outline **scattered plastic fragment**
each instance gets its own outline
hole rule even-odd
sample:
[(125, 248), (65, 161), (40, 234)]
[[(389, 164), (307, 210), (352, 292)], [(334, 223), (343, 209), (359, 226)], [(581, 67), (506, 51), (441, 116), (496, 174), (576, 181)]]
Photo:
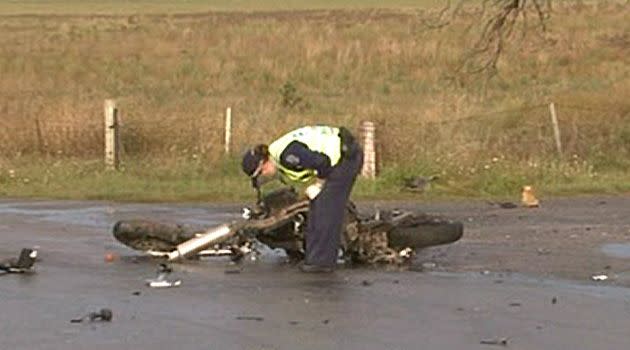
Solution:
[(154, 288), (165, 288), (176, 287), (181, 285), (182, 281), (178, 279), (176, 280), (171, 280), (167, 279), (168, 275), (172, 272), (172, 269), (165, 264), (160, 264), (158, 270), (156, 278), (146, 280), (147, 286)]
[(598, 281), (604, 281), (608, 279), (608, 277), (609, 276), (601, 274), (603, 275), (595, 275), (591, 277), (593, 279), (591, 280)]
[(181, 285), (181, 280), (176, 280), (172, 281), (166, 280), (151, 280), (146, 282), (149, 287), (156, 288), (165, 288), (176, 287)]

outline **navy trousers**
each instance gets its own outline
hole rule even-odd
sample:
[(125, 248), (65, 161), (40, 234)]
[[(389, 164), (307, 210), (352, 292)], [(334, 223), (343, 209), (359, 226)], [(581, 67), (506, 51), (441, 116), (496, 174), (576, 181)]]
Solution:
[(360, 146), (355, 144), (346, 153), (339, 164), (335, 166), (327, 178), (323, 188), (319, 195), (310, 202), (305, 251), (306, 255), (305, 260), (306, 264), (333, 267), (336, 263), (347, 203), (356, 178), (363, 165), (363, 152)]

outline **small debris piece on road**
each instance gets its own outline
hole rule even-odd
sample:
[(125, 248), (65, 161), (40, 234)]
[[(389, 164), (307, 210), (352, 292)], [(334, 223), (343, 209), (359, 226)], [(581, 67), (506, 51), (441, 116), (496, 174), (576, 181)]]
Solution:
[(171, 281), (165, 280), (157, 281), (153, 280), (155, 281), (148, 281), (147, 284), (149, 287), (156, 288), (164, 288), (177, 287), (181, 285), (181, 280), (177, 280)]
[(147, 286), (154, 288), (167, 288), (180, 286), (182, 282), (180, 279), (175, 280), (171, 280), (167, 279), (168, 275), (172, 272), (172, 268), (171, 268), (165, 264), (160, 264), (158, 268), (157, 277), (153, 279), (146, 280)]
[(264, 321), (264, 318), (259, 316), (237, 316), (236, 319), (239, 320), (256, 321)]
[(114, 253), (108, 252), (107, 252), (104, 257), (104, 261), (108, 263), (113, 262), (117, 257)]
[(373, 283), (367, 280), (363, 280), (361, 284), (363, 285), (361, 286), (371, 286)]
[(557, 304), (557, 297), (554, 296), (552, 299), (552, 301), (551, 301), (553, 305)]
[(540, 201), (536, 198), (533, 187), (529, 185), (526, 186), (523, 186), (522, 191), (522, 196), (521, 200), (523, 205), (524, 206), (528, 208), (536, 208), (540, 206)]
[(501, 202), (487, 201), (488, 204), (494, 206), (496, 205), (497, 206), (500, 208), (505, 209), (513, 209), (518, 207), (518, 205), (512, 202)]
[(608, 279), (608, 276), (603, 274), (599, 275), (595, 275), (590, 278), (595, 281), (604, 281)]
[(4, 274), (9, 273), (25, 273), (34, 272), (33, 267), (38, 255), (38, 251), (35, 249), (23, 248), (20, 252), (18, 258), (14, 258), (3, 261), (0, 261), (0, 273)]
[(480, 341), (480, 344), (486, 345), (490, 345), (507, 346), (508, 344), (508, 338), (494, 338), (492, 339), (485, 339)]
[(98, 311), (100, 312), (91, 312), (85, 316), (77, 319), (73, 319), (69, 322), (74, 323), (80, 323), (86, 320), (90, 322), (99, 321), (107, 322), (111, 322), (113, 317), (113, 313), (112, 313), (111, 309), (105, 308), (102, 309)]
[(423, 270), (431, 270), (436, 268), (437, 266), (437, 264), (433, 262), (423, 262), (421, 266)]

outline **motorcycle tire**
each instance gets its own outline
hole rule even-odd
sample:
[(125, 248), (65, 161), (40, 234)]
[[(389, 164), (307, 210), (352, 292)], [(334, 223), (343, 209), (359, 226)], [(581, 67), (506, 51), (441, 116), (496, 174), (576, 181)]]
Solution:
[(196, 232), (200, 232), (200, 228), (184, 225), (155, 222), (144, 220), (128, 220), (117, 222), (113, 228), (113, 234), (116, 239), (125, 245), (139, 251), (161, 251), (165, 252), (175, 250), (177, 245), (186, 241), (194, 237)]
[(441, 219), (434, 219), (430, 220), (408, 220), (393, 227), (388, 233), (388, 243), (391, 248), (413, 248), (418, 249), (451, 243), (460, 239), (463, 235), (463, 224), (460, 222)]

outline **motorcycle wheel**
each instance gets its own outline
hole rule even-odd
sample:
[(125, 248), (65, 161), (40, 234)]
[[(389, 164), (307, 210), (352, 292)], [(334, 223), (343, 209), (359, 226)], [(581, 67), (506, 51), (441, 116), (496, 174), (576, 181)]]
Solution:
[(451, 243), (460, 239), (463, 234), (463, 223), (455, 221), (434, 219), (426, 221), (415, 221), (411, 220), (397, 225), (390, 230), (388, 234), (388, 244), (393, 248), (413, 248), (418, 249), (433, 246)]
[(155, 222), (144, 220), (129, 220), (125, 221), (120, 221), (115, 224), (113, 230), (113, 234), (116, 239), (125, 245), (133, 249), (140, 251), (171, 251), (176, 249), (177, 245), (194, 237), (196, 232), (201, 230), (185, 225)]

